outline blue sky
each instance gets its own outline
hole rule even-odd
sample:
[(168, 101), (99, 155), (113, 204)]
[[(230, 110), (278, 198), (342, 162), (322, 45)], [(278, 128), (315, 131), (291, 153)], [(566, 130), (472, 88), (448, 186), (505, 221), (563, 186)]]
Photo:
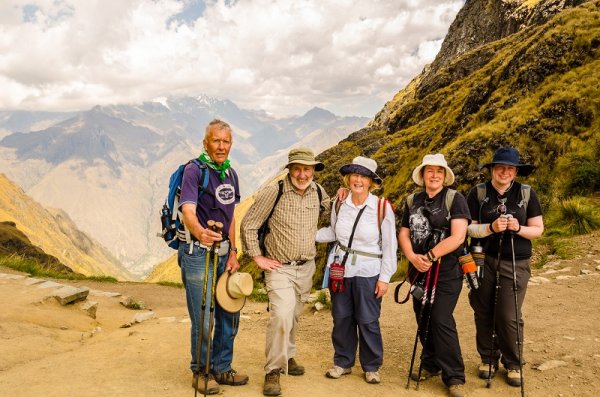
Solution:
[(334, 0), (240, 0), (236, 1), (162, 0), (8, 0), (0, 3), (0, 110), (83, 110), (98, 104), (135, 103), (171, 96), (204, 94), (222, 99), (230, 99), (243, 108), (264, 110), (276, 116), (301, 114), (314, 106), (325, 108), (339, 115), (357, 115), (371, 117), (434, 58), (450, 24), (463, 4), (463, 0), (396, 0), (384, 1)]

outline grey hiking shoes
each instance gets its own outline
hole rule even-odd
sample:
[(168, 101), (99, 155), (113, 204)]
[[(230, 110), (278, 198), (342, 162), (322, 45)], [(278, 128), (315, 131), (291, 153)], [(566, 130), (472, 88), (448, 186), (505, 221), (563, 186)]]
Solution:
[(373, 371), (375, 372), (365, 372), (364, 377), (365, 375), (365, 381), (368, 383), (372, 384), (376, 384), (380, 383), (380, 375), (378, 371)]
[[(490, 365), (486, 363), (481, 363), (478, 368), (478, 374), (479, 378), (484, 379), (488, 379), (489, 369), (490, 371)], [(497, 366), (492, 364), (491, 369), (491, 374), (490, 378), (494, 378), (496, 372)]]
[(520, 369), (509, 369), (507, 370), (506, 379), (507, 383), (511, 386), (516, 387), (520, 387), (521, 385), (521, 374), (519, 370)]
[(351, 373), (352, 372), (352, 368), (343, 368), (339, 366), (335, 365), (325, 373), (326, 377), (333, 379), (337, 379), (341, 377), (343, 375), (347, 375)]

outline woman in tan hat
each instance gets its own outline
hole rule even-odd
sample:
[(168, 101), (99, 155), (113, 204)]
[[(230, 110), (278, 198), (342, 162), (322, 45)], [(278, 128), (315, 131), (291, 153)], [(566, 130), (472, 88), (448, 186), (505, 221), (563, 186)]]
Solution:
[[(471, 306), (474, 310), (476, 329), (476, 342), (481, 361), (478, 371), (479, 378), (491, 380), (497, 370), (500, 360), (506, 369), (506, 380), (509, 385), (517, 387), (522, 385), (522, 359), (519, 349), (523, 339), (523, 320), (521, 316), (521, 308), (524, 300), (531, 271), (530, 266), (532, 250), (532, 240), (542, 235), (544, 229), (541, 205), (534, 190), (530, 186), (514, 181), (517, 175), (528, 176), (534, 168), (530, 165), (521, 163), (519, 152), (511, 147), (503, 147), (495, 151), (491, 162), (479, 167), (489, 169), (491, 180), (473, 187), (467, 197), (468, 205), (475, 219), (469, 227), (469, 234), (472, 238), (471, 244), (475, 246), (479, 245), (485, 253), (485, 262), (480, 279), (480, 289), (469, 294)], [(515, 310), (518, 306), (518, 316)]]
[(333, 322), (332, 339), (334, 351), (334, 366), (325, 373), (327, 377), (335, 379), (350, 373), (355, 363), (357, 346), (359, 349), (359, 359), (367, 383), (380, 383), (379, 369), (383, 361), (383, 345), (379, 322), (382, 299), (388, 288), (391, 276), (395, 273), (397, 265), (397, 247), (394, 212), (389, 202), (370, 193), (381, 185), (382, 179), (376, 174), (377, 164), (374, 160), (360, 156), (353, 159), (352, 163), (342, 166), (340, 171), (350, 192), (344, 200), (337, 203), (331, 214), (331, 226), (318, 230), (316, 241), (320, 242), (337, 242), (331, 257), (338, 256), (338, 261), (344, 265), (341, 280), (333, 281), (329, 286), (331, 293)]
[(464, 366), (453, 313), (462, 288), (463, 275), (457, 257), (461, 255), (470, 215), (465, 198), (459, 193), (446, 187), (453, 183), (455, 178), (443, 155), (439, 153), (424, 156), (422, 163), (413, 170), (412, 178), (417, 185), (424, 186), (425, 190), (410, 196), (404, 208), (399, 237), (400, 245), (411, 266), (421, 273), (422, 287), (430, 292), (420, 299), (413, 295), (413, 307), (417, 318), (420, 340), (423, 345), (419, 372), (413, 372), (410, 377), (415, 380), (422, 381), (441, 374), (442, 380), (449, 390), (450, 396), (457, 397), (465, 396), (463, 386), (465, 382)]

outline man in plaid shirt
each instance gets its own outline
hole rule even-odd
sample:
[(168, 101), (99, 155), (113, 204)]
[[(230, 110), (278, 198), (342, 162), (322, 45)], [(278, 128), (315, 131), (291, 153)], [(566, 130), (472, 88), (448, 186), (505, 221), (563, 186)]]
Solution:
[[(304, 374), (304, 367), (295, 362), (296, 346), (295, 339), (298, 320), (312, 285), (312, 280), (315, 270), (315, 239), (320, 208), (330, 209), (330, 200), (323, 188), (313, 181), (314, 171), (321, 171), (324, 167), (323, 163), (316, 161), (313, 152), (306, 148), (296, 148), (289, 152), (287, 165), (288, 173), (283, 181), (282, 194), (275, 206), (279, 189), (278, 182), (269, 185), (259, 192), (254, 203), (248, 211), (241, 224), (241, 234), (244, 251), (254, 259), (260, 269), (265, 270), (265, 278), (269, 301), (270, 318), (266, 335), (266, 349), (265, 382), (262, 394), (269, 396), (276, 396), (282, 394), (279, 378), (281, 372), (297, 376)], [(266, 252), (261, 252), (258, 239), (258, 230), (272, 211), (272, 215), (269, 219), (269, 232), (265, 239)]]

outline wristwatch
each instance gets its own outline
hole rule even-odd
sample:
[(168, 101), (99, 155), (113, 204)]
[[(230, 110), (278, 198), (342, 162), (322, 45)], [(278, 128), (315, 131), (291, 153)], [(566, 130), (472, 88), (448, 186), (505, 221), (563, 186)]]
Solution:
[(237, 247), (231, 247), (231, 245), (229, 251), (232, 252), (232, 251), (236, 253), (237, 255), (238, 251)]

